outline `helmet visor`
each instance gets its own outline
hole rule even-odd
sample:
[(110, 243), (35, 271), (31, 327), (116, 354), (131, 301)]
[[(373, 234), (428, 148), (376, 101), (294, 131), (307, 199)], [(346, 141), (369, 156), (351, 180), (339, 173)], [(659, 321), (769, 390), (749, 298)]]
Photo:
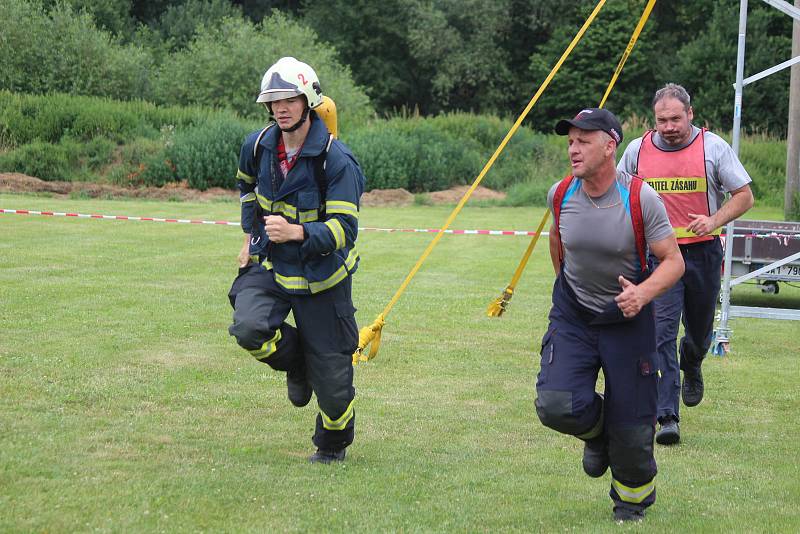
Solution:
[(260, 103), (271, 102), (279, 100), (286, 99), (298, 96), (304, 94), (298, 90), (266, 90), (268, 91), (261, 92), (257, 98), (256, 102)]

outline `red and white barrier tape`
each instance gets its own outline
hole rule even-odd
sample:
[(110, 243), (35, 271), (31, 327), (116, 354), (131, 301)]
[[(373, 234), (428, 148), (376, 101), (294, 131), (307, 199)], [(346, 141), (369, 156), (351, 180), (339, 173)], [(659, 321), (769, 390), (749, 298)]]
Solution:
[(188, 219), (145, 217), (114, 215), (87, 214), (64, 212), (41, 211), (4, 209), (0, 208), (0, 213), (4, 213), (26, 215), (34, 215), (55, 216), (98, 219), (125, 220), (176, 223), (201, 224), (209, 224), (238, 226), (239, 222), (223, 221), (212, 221)]
[[(0, 208), (0, 213), (27, 215), (37, 215), (97, 219), (141, 221), (175, 223), (239, 226), (239, 221), (218, 221), (186, 219), (130, 216), (118, 215), (86, 214), (79, 213), (44, 211), (5, 209)], [(457, 230), (447, 229), (444, 233), (459, 235), (495, 235), (518, 236), (533, 236), (536, 232), (528, 231), (500, 230)], [(405, 228), (390, 228), (360, 227), (358, 231), (393, 232), (418, 233), (439, 233), (440, 229), (428, 228), (423, 229)], [(547, 236), (547, 231), (542, 233)]]
[[(117, 215), (88, 214), (64, 212), (6, 209), (0, 208), (0, 214), (38, 215), (95, 219), (142, 221), (172, 223), (239, 226), (239, 221), (219, 221), (192, 219), (164, 218)], [(537, 232), (530, 231), (508, 230), (458, 230), (448, 229), (443, 233), (458, 235), (524, 236), (534, 236)], [(393, 233), (439, 233), (441, 229), (431, 228), (393, 228), (359, 227), (359, 231), (369, 231)], [(761, 234), (751, 233), (734, 234), (734, 237), (746, 237), (766, 239), (771, 238), (781, 240), (786, 244), (789, 239), (800, 239), (800, 234), (780, 234), (773, 232), (766, 232)], [(549, 232), (541, 232), (545, 237)]]
[[(459, 235), (495, 235), (518, 236), (533, 236), (537, 232), (529, 231), (499, 230), (456, 230), (448, 229), (443, 233)], [(442, 230), (433, 228), (422, 229), (404, 228), (399, 229), (389, 228), (359, 227), (359, 231), (394, 232), (419, 233), (438, 233)], [(543, 232), (542, 235), (548, 235), (548, 232)]]

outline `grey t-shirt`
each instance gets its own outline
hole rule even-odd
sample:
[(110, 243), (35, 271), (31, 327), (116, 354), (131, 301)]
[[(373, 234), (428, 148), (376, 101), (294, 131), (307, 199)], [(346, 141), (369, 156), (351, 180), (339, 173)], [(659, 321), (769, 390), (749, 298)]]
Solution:
[[(706, 131), (704, 135), (705, 165), (708, 182), (708, 196), (710, 213), (714, 214), (721, 206), (724, 200), (724, 194), (749, 184), (752, 180), (732, 149), (722, 138), (713, 133)], [(638, 156), (642, 141), (641, 137), (630, 142), (617, 166), (619, 170), (634, 174), (638, 174)], [(702, 132), (697, 126), (692, 126), (692, 134), (686, 143), (674, 147), (666, 144), (656, 131), (653, 135), (653, 142), (657, 148), (666, 151), (675, 151), (686, 147)]]
[[(631, 176), (618, 170), (616, 182), (602, 196), (590, 199), (581, 186), (562, 204), (559, 229), (564, 252), (563, 274), (582, 305), (596, 312), (600, 312), (622, 291), (617, 277), (621, 275), (634, 282), (640, 270), (633, 229), (628, 206), (622, 199), (630, 188)], [(673, 232), (662, 200), (652, 187), (643, 183), (640, 197), (646, 240), (649, 244), (669, 237)], [(547, 203), (552, 213), (554, 193), (558, 184), (554, 184), (549, 190)]]

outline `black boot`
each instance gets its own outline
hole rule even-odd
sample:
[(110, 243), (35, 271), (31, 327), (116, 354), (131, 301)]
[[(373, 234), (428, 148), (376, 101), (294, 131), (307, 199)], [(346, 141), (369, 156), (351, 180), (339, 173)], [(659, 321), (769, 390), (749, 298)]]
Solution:
[(316, 452), (309, 457), (309, 461), (312, 463), (318, 463), (327, 464), (344, 461), (346, 453), (346, 449), (326, 449), (318, 448)]
[(306, 377), (305, 368), (299, 370), (287, 371), (287, 385), (288, 397), (291, 403), (297, 407), (304, 407), (309, 403), (312, 395), (312, 387)]
[(660, 428), (656, 434), (655, 439), (658, 444), (663, 445), (670, 445), (678, 443), (680, 440), (680, 432), (678, 420), (675, 416), (666, 416), (659, 419)]
[(604, 435), (585, 441), (582, 465), (586, 474), (594, 478), (598, 478), (604, 475), (609, 466), (609, 458), (608, 443)]
[(697, 405), (702, 401), (704, 393), (704, 384), (700, 363), (694, 368), (684, 370), (682, 389), (681, 391), (683, 402), (687, 407), (693, 407)]
[(644, 509), (637, 509), (620, 506), (615, 506), (613, 511), (614, 515), (614, 520), (618, 522), (641, 522), (644, 518), (645, 513)]

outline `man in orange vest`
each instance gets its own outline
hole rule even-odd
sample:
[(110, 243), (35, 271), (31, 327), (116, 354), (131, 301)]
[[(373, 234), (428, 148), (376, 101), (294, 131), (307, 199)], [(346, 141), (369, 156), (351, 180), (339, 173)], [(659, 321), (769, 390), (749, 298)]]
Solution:
[[(701, 365), (711, 343), (715, 309), (720, 287), (720, 273), (723, 255), (719, 237), (723, 226), (742, 215), (753, 206), (754, 199), (749, 185), (751, 179), (732, 149), (721, 137), (692, 125), (693, 113), (688, 92), (680, 85), (670, 83), (655, 93), (653, 101), (656, 128), (628, 144), (617, 169), (639, 175), (662, 196), (685, 263), (685, 273), (679, 282), (655, 300), (656, 328), (660, 370), (658, 412), (659, 429), (655, 441), (663, 446), (680, 442), (679, 417), (679, 394), (687, 407), (697, 406), (703, 398), (704, 386)], [(684, 335), (680, 342), (680, 361), (676, 357), (678, 328), (682, 318)], [(732, 196), (723, 204), (725, 191)], [(651, 256), (650, 260), (657, 266), (658, 260)], [(684, 370), (682, 387), (680, 370)]]

